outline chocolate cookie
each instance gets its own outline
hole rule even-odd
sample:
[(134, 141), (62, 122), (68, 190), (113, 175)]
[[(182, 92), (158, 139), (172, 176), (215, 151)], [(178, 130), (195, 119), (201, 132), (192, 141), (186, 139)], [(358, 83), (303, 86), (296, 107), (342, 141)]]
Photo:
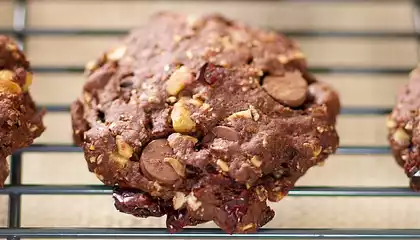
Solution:
[(114, 191), (115, 205), (120, 211), (142, 217), (167, 215), (167, 223), (169, 231), (178, 231), (184, 227), (212, 221), (229, 233), (255, 231), (273, 218), (274, 213), (267, 205), (267, 201), (278, 201), (287, 194), (297, 180), (311, 167), (325, 160), (329, 154), (334, 153), (339, 142), (334, 123), (340, 107), (338, 95), (327, 85), (318, 81), (308, 72), (304, 56), (294, 42), (279, 34), (252, 28), (218, 16), (195, 18), (168, 13), (160, 13), (153, 17), (147, 26), (133, 31), (117, 46), (87, 66), (88, 79), (81, 96), (71, 107), (75, 142), (83, 147), (90, 171), (94, 172), (105, 184), (118, 187)]
[(420, 66), (419, 66), (411, 72), (409, 78), (409, 82), (399, 92), (396, 105), (387, 120), (387, 126), (389, 131), (388, 138), (391, 146), (392, 152), (398, 164), (405, 169), (405, 172), (410, 179), (410, 185), (413, 190), (420, 191), (420, 124), (419, 112), (420, 104)]
[(30, 145), (36, 137), (40, 136), (45, 128), (42, 122), (44, 111), (37, 110), (29, 92), (29, 86), (31, 85), (33, 76), (30, 70), (30, 65), (23, 53), (13, 41), (8, 37), (0, 35), (0, 138), (2, 143), (0, 149), (0, 185), (2, 186), (9, 173), (9, 168), (6, 157), (16, 150)]

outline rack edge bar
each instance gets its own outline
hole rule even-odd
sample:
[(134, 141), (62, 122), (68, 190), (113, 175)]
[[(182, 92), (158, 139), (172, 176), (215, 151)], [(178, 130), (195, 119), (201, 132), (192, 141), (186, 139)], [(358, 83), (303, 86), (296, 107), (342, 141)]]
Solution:
[[(340, 114), (343, 115), (384, 115), (389, 114), (392, 110), (391, 108), (375, 107), (343, 107), (341, 110)], [(43, 105), (39, 106), (40, 109), (44, 109), (49, 112), (59, 113), (64, 112), (69, 112), (70, 110), (70, 106), (68, 105)]]
[[(69, 144), (35, 144), (30, 146), (16, 151), (18, 153), (42, 152), (61, 153), (81, 153), (82, 149), (77, 146)], [(390, 154), (390, 148), (387, 146), (343, 146), (339, 147), (336, 154), (339, 155), (363, 155), (367, 154), (374, 155), (386, 155)]]
[(93, 239), (102, 238), (121, 238), (130, 239), (137, 238), (160, 239), (176, 239), (194, 237), (194, 238), (217, 239), (272, 239), (276, 238), (291, 239), (313, 239), (317, 238), (330, 239), (336, 238), (355, 239), (405, 239), (420, 238), (420, 229), (378, 229), (374, 230), (366, 229), (262, 229), (256, 233), (230, 235), (223, 232), (219, 229), (190, 228), (176, 234), (169, 234), (166, 229), (161, 228), (149, 229), (117, 228), (20, 228), (14, 229), (0, 228), (0, 237), (42, 238), (89, 238)]
[[(296, 187), (289, 192), (289, 196), (300, 197), (335, 197), (339, 196), (344, 197), (415, 197), (420, 197), (420, 193), (414, 192), (408, 188), (402, 187), (336, 187), (314, 186), (304, 186), (300, 187)], [(16, 186), (8, 185), (1, 189), (0, 190), (0, 195), (11, 194), (45, 195), (82, 195), (86, 194), (91, 195), (103, 195), (112, 193), (112, 188), (108, 186), (98, 185), (20, 185)]]

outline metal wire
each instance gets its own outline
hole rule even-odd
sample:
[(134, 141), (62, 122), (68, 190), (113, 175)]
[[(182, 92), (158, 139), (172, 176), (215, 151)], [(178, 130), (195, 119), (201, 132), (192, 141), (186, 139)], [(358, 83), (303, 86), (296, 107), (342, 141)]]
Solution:
[[(109, 194), (113, 191), (110, 187), (99, 185), (30, 185), (21, 183), (22, 167), (22, 154), (30, 152), (59, 152), (63, 153), (82, 152), (81, 148), (71, 145), (47, 144), (36, 144), (15, 152), (11, 159), (11, 184), (0, 190), (0, 195), (9, 195), (8, 228), (0, 228), (0, 236), (9, 239), (32, 238), (136, 238), (159, 239), (195, 238), (234, 239), (250, 239), (309, 238), (351, 238), (392, 239), (420, 238), (420, 229), (331, 229), (262, 229), (258, 233), (229, 235), (218, 229), (186, 229), (180, 233), (172, 235), (168, 233), (166, 229), (122, 228), (21, 228), (21, 195), (96, 195)], [(420, 193), (413, 192), (407, 188), (385, 187), (339, 187), (318, 186), (314, 187), (297, 187), (290, 192), (289, 196), (302, 197), (406, 197), (420, 197)], [(27, 0), (15, 0), (14, 22), (13, 29), (0, 29), (0, 34), (9, 34), (15, 36), (23, 49), (26, 36), (41, 35), (58, 36), (69, 35), (121, 35), (126, 33), (127, 29), (114, 30), (110, 29), (91, 29), (87, 30), (75, 29), (28, 29), (26, 26)], [(385, 37), (402, 38), (418, 38), (419, 34), (415, 32), (353, 32), (321, 31), (287, 31), (288, 35), (296, 37), (309, 37), (330, 36), (347, 38), (354, 37), (379, 38)], [(383, 74), (405, 75), (411, 70), (404, 68), (352, 68), (331, 66), (331, 67), (317, 67), (309, 69), (316, 73), (337, 73), (360, 74), (370, 73)], [(350, 155), (389, 155), (390, 149), (386, 146), (343, 146), (338, 149), (337, 154)], [(365, 108), (355, 107), (351, 108), (347, 107), (342, 110), (342, 114), (361, 116), (362, 115), (381, 115), (388, 114), (392, 109), (375, 107)], [(45, 73), (83, 73), (83, 66), (62, 66), (60, 67), (34, 67), (34, 71)], [(51, 112), (69, 112), (69, 106), (55, 105), (41, 106)]]

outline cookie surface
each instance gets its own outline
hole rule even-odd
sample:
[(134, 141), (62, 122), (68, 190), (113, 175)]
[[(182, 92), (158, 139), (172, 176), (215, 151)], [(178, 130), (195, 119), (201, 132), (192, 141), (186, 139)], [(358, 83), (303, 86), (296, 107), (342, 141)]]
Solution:
[(397, 99), (397, 103), (392, 112), (388, 118), (386, 123), (389, 131), (388, 137), (393, 155), (400, 166), (404, 168), (405, 172), (410, 179), (410, 187), (416, 191), (420, 191), (420, 158), (419, 154), (420, 134), (419, 118), (420, 100), (420, 65), (409, 74), (409, 82), (399, 91)]
[(2, 142), (2, 146), (0, 150), (0, 184), (3, 184), (9, 173), (9, 168), (6, 157), (16, 150), (30, 145), (36, 137), (38, 137), (45, 129), (41, 119), (45, 111), (38, 111), (34, 103), (28, 90), (32, 82), (33, 75), (30, 70), (30, 66), (23, 53), (18, 47), (14, 41), (8, 37), (0, 35), (0, 129), (0, 138)]
[(153, 16), (147, 26), (134, 30), (121, 43), (87, 66), (88, 78), (80, 98), (71, 107), (75, 142), (83, 147), (90, 171), (94, 172), (106, 185), (117, 186), (114, 192), (115, 205), (120, 211), (142, 217), (167, 215), (167, 225), (170, 232), (178, 231), (184, 227), (214, 220), (225, 232), (254, 232), (273, 218), (274, 213), (267, 205), (267, 201), (278, 201), (287, 194), (297, 180), (311, 167), (325, 160), (338, 147), (338, 138), (335, 128), (335, 120), (340, 108), (338, 96), (328, 85), (318, 81), (308, 72), (304, 56), (292, 41), (279, 34), (255, 29), (215, 15), (198, 18), (187, 17), (170, 13), (161, 13)]

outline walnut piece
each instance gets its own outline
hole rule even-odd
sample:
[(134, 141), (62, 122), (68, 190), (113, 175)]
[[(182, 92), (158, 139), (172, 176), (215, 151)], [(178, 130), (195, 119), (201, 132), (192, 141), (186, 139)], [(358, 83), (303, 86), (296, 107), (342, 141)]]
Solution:
[(227, 118), (227, 120), (231, 121), (232, 120), (240, 118), (246, 118), (250, 119), (252, 118), (252, 114), (250, 109), (242, 111), (241, 111), (234, 113)]
[(190, 193), (187, 197), (187, 203), (190, 208), (194, 211), (197, 211), (200, 207), (203, 204), (192, 194), (194, 193)]
[(121, 59), (122, 59), (125, 54), (127, 50), (127, 47), (125, 46), (121, 46), (112, 50), (106, 54), (107, 61), (108, 60), (113, 61), (117, 61)]
[(177, 102), (174, 106), (172, 111), (171, 114), (171, 118), (173, 127), (176, 132), (186, 133), (191, 132), (195, 130), (196, 123), (191, 119), (191, 114), (190, 112), (182, 102)]
[(118, 154), (122, 156), (123, 157), (128, 159), (132, 157), (133, 153), (134, 152), (132, 147), (127, 143), (123, 140), (122, 136), (118, 136), (120, 135), (116, 136), (116, 141), (118, 152)]
[(399, 128), (394, 132), (393, 137), (393, 138), (399, 145), (404, 146), (408, 146), (410, 143), (409, 135), (406, 133), (404, 129), (400, 128)]
[(166, 157), (168, 158), (164, 158), (164, 161), (169, 163), (171, 166), (179, 176), (184, 177), (185, 177), (185, 165), (184, 165), (178, 160), (174, 158)]
[(250, 161), (251, 161), (251, 162), (254, 166), (258, 168), (261, 167), (262, 163), (262, 161), (258, 159), (260, 158), (257, 156), (253, 156)]
[(217, 160), (216, 164), (218, 165), (223, 172), (227, 172), (229, 171), (229, 167), (227, 163), (225, 161), (218, 159), (220, 160)]
[(186, 202), (187, 202), (187, 198), (185, 194), (181, 192), (176, 192), (172, 200), (173, 204), (174, 211), (180, 209), (184, 207)]
[(16, 94), (20, 94), (22, 91), (22, 90), (18, 84), (14, 82), (10, 81), (8, 81), (0, 80), (0, 93)]
[(191, 71), (187, 68), (183, 66), (173, 72), (166, 83), (166, 89), (169, 95), (176, 95), (181, 91), (184, 89), (185, 85), (191, 82), (193, 78)]

